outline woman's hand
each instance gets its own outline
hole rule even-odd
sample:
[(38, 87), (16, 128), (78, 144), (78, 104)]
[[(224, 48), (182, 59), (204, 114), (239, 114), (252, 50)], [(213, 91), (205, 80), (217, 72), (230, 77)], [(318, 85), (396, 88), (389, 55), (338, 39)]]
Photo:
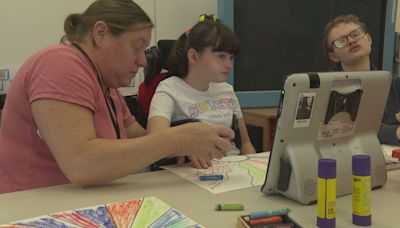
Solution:
[[(212, 166), (212, 162), (210, 161), (206, 161), (202, 160), (195, 156), (191, 155), (192, 156), (188, 156), (191, 162), (191, 166), (194, 168), (201, 169), (206, 169)], [(181, 166), (183, 166), (185, 162), (185, 157), (183, 156), (179, 157), (177, 157), (177, 164)]]
[(215, 127), (210, 125), (198, 122), (200, 123), (192, 123), (186, 124), (176, 127), (178, 129), (184, 132), (180, 132), (181, 138), (180, 149), (181, 153), (189, 155), (191, 159), (193, 166), (198, 167), (208, 167), (211, 162), (213, 158), (219, 159), (223, 157), (226, 152), (232, 150), (232, 145), (230, 141), (234, 138), (234, 133), (231, 128), (220, 126)]

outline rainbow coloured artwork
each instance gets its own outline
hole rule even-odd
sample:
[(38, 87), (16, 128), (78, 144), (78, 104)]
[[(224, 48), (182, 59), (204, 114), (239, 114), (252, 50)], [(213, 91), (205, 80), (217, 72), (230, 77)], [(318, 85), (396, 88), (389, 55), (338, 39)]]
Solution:
[(188, 227), (203, 227), (166, 203), (155, 197), (148, 197), (146, 198), (136, 199), (120, 202), (112, 203), (85, 208), (82, 208), (69, 211), (58, 212), (47, 215), (13, 222), (9, 224), (0, 225), (1, 228), (43, 227), (66, 228), (74, 227), (97, 228), (119, 228), (142, 227), (156, 228), (163, 227), (183, 228)]
[[(269, 152), (260, 153), (245, 155), (227, 156), (217, 160), (216, 159), (212, 160), (212, 166), (207, 169), (198, 169), (194, 168), (189, 165), (182, 166), (176, 165), (163, 166), (161, 167), (215, 194), (240, 189), (258, 186), (260, 186), (264, 183), (266, 172), (269, 156)], [(202, 176), (211, 176), (220, 175), (224, 177), (218, 180), (206, 181), (200, 180)]]

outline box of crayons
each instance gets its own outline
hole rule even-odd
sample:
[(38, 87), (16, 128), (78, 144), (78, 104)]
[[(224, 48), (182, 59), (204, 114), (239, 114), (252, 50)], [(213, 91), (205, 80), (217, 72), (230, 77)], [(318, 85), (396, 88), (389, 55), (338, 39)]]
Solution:
[(248, 215), (241, 215), (238, 217), (237, 226), (239, 228), (303, 228), (287, 215), (290, 209), (286, 208), (288, 209), (283, 209), (279, 210), (280, 212), (286, 210), (287, 213), (275, 213), (278, 211), (273, 211), (273, 213), (267, 212), (255, 212)]

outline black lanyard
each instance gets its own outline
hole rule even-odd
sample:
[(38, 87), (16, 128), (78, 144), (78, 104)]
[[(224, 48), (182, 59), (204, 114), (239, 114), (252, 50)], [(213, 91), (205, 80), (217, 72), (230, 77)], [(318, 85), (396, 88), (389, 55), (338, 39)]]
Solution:
[[(106, 105), (116, 134), (116, 136), (119, 140), (120, 138), (120, 132), (119, 125), (117, 119), (117, 113), (115, 105), (111, 96), (109, 88), (107, 88), (106, 93), (103, 92), (104, 99), (105, 99)], [(102, 84), (101, 82), (99, 73), (95, 65), (91, 59), (87, 54), (78, 44), (74, 43), (71, 44), (78, 49), (89, 61), (94, 69), (95, 69), (97, 78), (101, 89), (103, 91), (103, 90)], [(111, 112), (110, 106), (108, 101), (108, 97), (110, 99), (112, 111)], [(114, 117), (115, 115), (115, 119)]]

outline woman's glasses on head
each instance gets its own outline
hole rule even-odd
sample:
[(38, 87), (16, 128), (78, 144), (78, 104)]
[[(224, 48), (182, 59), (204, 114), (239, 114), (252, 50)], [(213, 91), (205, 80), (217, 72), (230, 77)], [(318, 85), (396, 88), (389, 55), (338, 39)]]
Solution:
[(333, 50), (333, 47), (339, 48), (342, 48), (346, 46), (348, 43), (348, 38), (350, 37), (355, 41), (359, 40), (365, 36), (365, 31), (363, 27), (360, 27), (352, 31), (348, 34), (340, 37), (338, 39), (334, 40), (331, 47), (332, 47)]

